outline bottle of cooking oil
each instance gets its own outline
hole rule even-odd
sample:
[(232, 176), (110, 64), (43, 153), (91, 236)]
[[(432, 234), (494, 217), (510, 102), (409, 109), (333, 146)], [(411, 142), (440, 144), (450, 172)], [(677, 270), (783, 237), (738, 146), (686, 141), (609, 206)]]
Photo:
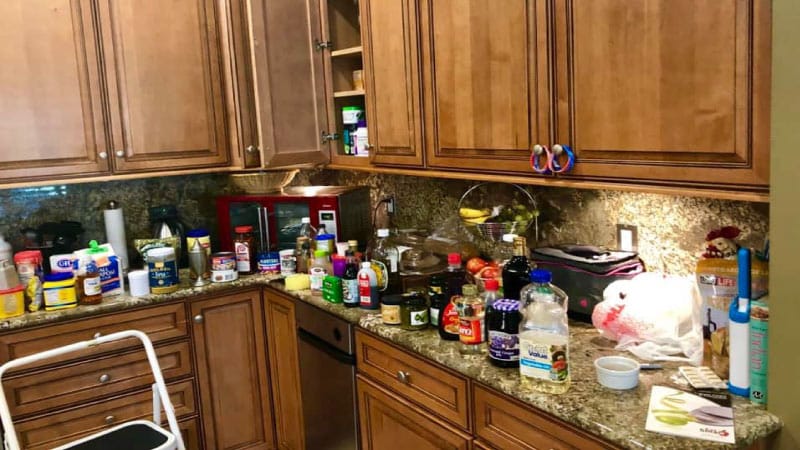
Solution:
[(535, 269), (530, 274), (530, 283), (521, 290), (520, 297), (522, 318), (519, 331), (520, 353), (520, 372), (523, 383), (541, 392), (559, 394), (567, 391), (570, 383), (569, 366), (569, 331), (567, 317), (567, 295), (559, 288), (551, 284), (551, 274), (548, 270)]

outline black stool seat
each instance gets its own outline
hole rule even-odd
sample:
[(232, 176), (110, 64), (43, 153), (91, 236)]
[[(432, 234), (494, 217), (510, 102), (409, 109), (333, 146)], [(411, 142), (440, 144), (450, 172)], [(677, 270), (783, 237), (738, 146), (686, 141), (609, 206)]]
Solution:
[(156, 449), (165, 444), (169, 440), (168, 436), (150, 426), (140, 423), (131, 423), (104, 434), (100, 435), (89, 441), (78, 443), (74, 446), (66, 447), (70, 450), (149, 450)]

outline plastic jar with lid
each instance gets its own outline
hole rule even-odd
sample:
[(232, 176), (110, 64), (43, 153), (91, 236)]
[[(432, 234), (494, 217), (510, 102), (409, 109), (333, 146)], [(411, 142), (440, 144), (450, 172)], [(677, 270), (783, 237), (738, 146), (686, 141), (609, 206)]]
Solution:
[(73, 308), (77, 306), (77, 296), (75, 288), (75, 280), (72, 273), (55, 273), (44, 276), (43, 291), (43, 298), (45, 310), (50, 311), (62, 309)]
[(234, 252), (236, 256), (236, 260), (237, 270), (239, 274), (251, 274), (255, 272), (257, 265), (256, 257), (255, 240), (253, 233), (253, 227), (249, 225), (239, 226), (234, 228), (236, 235), (234, 241)]
[(401, 320), (401, 328), (410, 331), (426, 329), (429, 324), (429, 313), (427, 301), (424, 295), (418, 292), (411, 292), (402, 296), (402, 301), (400, 306)]
[(179, 278), (177, 266), (175, 249), (171, 247), (163, 247), (149, 250), (146, 255), (150, 285), (150, 290), (152, 294), (164, 294), (177, 291), (179, 284)]

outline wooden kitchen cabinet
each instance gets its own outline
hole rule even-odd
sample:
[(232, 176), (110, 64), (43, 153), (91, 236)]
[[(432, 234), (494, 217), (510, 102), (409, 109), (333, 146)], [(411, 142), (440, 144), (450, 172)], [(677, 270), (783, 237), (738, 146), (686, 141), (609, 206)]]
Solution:
[(317, 45), (322, 38), (319, 0), (255, 0), (250, 3), (252, 59), (251, 69), (255, 87), (255, 107), (258, 129), (258, 145), (262, 158), (261, 164), (268, 168), (301, 165), (306, 166), (326, 163), (329, 159), (330, 141), (324, 136), (335, 133), (329, 121), (322, 48)]
[(422, 167), (423, 160), (421, 86), (419, 48), (418, 4), (416, 0), (383, 1), (379, 0), (361, 0), (362, 36), (364, 47), (364, 72), (366, 96), (366, 109), (371, 163), (381, 165), (413, 166)]
[(300, 381), (294, 300), (267, 288), (264, 292), (265, 318), (267, 325), (268, 340), (276, 435), (279, 448), (300, 450), (305, 448), (302, 403)]
[(506, 0), (501, 8), (493, 0), (420, 0), (421, 40), (427, 165), (432, 168), (459, 169), (483, 172), (498, 171), (513, 171), (530, 172), (528, 160), (534, 144), (549, 142), (550, 102), (545, 2), (533, 0)]
[(219, 450), (228, 449), (263, 449), (274, 448), (274, 436), (267, 364), (267, 351), (262, 311), (260, 290), (251, 290), (243, 292), (190, 302), (193, 325), (193, 334), (198, 386), (200, 393), (200, 407), (206, 448)]
[(93, 20), (94, 2), (89, 0), (54, 0), (46, 1), (7, 0), (0, 3), (0, 27), (3, 31), (0, 49), (0, 149), (0, 182), (27, 181), (62, 176), (82, 176), (107, 174), (110, 169), (109, 159), (110, 145), (103, 122), (103, 99), (101, 94), (100, 63), (95, 49), (99, 33)]
[(453, 427), (446, 424), (433, 416), (421, 411), (409, 402), (374, 383), (361, 375), (357, 375), (357, 389), (359, 405), (359, 422), (361, 437), (361, 446), (366, 450), (377, 450), (395, 448), (420, 450), (431, 449), (461, 449), (466, 450), (470, 448), (471, 437)]
[(116, 172), (195, 168), (226, 165), (230, 160), (223, 78), (223, 70), (217, 12), (218, 4), (213, 0), (184, 0), (165, 2), (154, 0), (131, 2), (100, 0), (99, 19), (101, 27), (113, 143), (109, 151)]
[(555, 143), (570, 144), (579, 160), (571, 174), (579, 177), (687, 183), (707, 186), (764, 188), (768, 186), (769, 149), (770, 145), (769, 129), (771, 2), (764, 0), (664, 0), (642, 1), (601, 0), (584, 1), (556, 0), (554, 4), (554, 79), (556, 95)]

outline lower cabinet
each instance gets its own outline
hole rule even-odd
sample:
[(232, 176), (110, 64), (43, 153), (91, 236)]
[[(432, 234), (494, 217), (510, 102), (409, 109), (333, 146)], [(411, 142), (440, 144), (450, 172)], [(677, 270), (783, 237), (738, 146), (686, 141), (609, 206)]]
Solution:
[(300, 450), (305, 448), (297, 343), (294, 300), (269, 289), (264, 289), (265, 319), (267, 326), (273, 399), (275, 415), (275, 428), (278, 447), (284, 449)]
[(260, 290), (253, 290), (239, 293), (190, 302), (197, 374), (205, 448), (217, 450), (230, 449), (265, 449), (274, 448), (274, 437), (267, 364), (267, 353)]
[(396, 449), (422, 450), (431, 449), (469, 449), (471, 437), (453, 427), (422, 411), (411, 403), (370, 381), (362, 375), (357, 376), (357, 388), (359, 407), (359, 420), (362, 449), (367, 450)]

